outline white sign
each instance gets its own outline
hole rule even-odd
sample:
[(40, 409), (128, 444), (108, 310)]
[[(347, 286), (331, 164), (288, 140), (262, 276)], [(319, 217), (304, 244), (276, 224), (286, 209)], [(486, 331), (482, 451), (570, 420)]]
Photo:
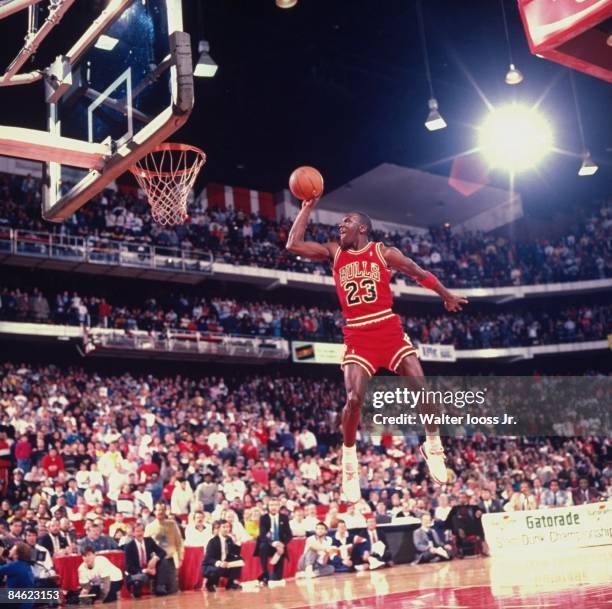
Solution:
[(292, 341), (292, 358), (294, 362), (317, 364), (341, 364), (344, 356), (345, 348), (344, 344), (299, 341)]
[(612, 501), (562, 508), (507, 512), (488, 514), (483, 514), (482, 519), (485, 536), (492, 555), (507, 552), (516, 553), (527, 549), (539, 551), (597, 546), (612, 545)]
[(456, 362), (456, 357), (454, 345), (429, 344), (418, 344), (418, 358), (424, 361), (449, 362)]

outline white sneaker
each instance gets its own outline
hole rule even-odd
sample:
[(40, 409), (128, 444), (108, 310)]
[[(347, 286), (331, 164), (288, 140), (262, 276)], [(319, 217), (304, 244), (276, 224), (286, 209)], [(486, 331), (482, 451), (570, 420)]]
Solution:
[(369, 563), (370, 570), (375, 570), (381, 567), (385, 566), (385, 563), (374, 557), (369, 557), (368, 561)]
[(351, 503), (357, 503), (361, 498), (361, 493), (357, 468), (357, 464), (344, 459), (343, 458), (342, 469), (342, 491), (347, 501)]
[(445, 462), (445, 456), (444, 449), (441, 443), (431, 443), (426, 441), (420, 448), (421, 453), (427, 464), (431, 478), (438, 484), (446, 484), (448, 480), (448, 473)]

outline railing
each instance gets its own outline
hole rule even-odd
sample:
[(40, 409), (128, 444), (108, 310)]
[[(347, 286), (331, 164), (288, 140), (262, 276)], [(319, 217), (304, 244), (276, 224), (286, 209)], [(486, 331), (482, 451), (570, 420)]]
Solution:
[(50, 258), (58, 260), (103, 265), (113, 265), (136, 268), (211, 274), (213, 266), (213, 255), (199, 250), (187, 250), (163, 246), (155, 246), (142, 242), (114, 240), (88, 236), (84, 237), (16, 229), (0, 229), (0, 253), (41, 258)]
[(87, 353), (102, 349), (130, 350), (144, 352), (172, 353), (178, 355), (200, 355), (239, 358), (286, 360), (290, 354), (288, 341), (275, 337), (259, 337), (223, 334), (219, 333), (203, 333), (184, 330), (150, 333), (143, 331), (127, 331), (90, 328), (84, 334), (85, 349)]

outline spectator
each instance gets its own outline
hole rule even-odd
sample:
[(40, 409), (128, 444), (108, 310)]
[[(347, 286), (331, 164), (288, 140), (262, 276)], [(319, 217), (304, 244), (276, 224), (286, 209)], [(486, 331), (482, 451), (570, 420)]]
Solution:
[(51, 519), (47, 525), (47, 533), (40, 538), (39, 542), (41, 546), (45, 547), (51, 557), (65, 555), (69, 546), (69, 541), (60, 529), (60, 522), (56, 519)]
[(171, 513), (176, 516), (185, 516), (189, 513), (194, 500), (193, 492), (187, 480), (182, 477), (175, 482), (171, 498)]
[(86, 548), (92, 548), (94, 552), (100, 552), (119, 549), (117, 543), (110, 537), (102, 533), (101, 527), (97, 524), (92, 523), (89, 526), (86, 537), (81, 540), (79, 544), (79, 548), (82, 554)]
[(413, 540), (416, 552), (415, 564), (444, 561), (451, 559), (452, 551), (452, 546), (443, 543), (438, 534), (432, 527), (432, 522), (430, 514), (424, 514), (421, 518), (421, 527), (417, 529), (413, 532)]
[(478, 508), (484, 513), (494, 513), (502, 511), (502, 507), (500, 503), (497, 499), (492, 498), (490, 490), (486, 488), (482, 490), (480, 500), (478, 504)]
[(328, 529), (324, 522), (319, 522), (315, 527), (315, 533), (307, 538), (303, 553), (298, 563), (298, 576), (310, 578), (324, 576), (333, 574), (335, 570), (333, 565), (329, 563), (331, 555), (336, 553), (332, 551), (333, 543), (332, 539), (328, 535)]
[(372, 516), (367, 519), (366, 530), (362, 542), (356, 545), (355, 552), (355, 557), (358, 569), (368, 568), (372, 570), (391, 564), (391, 556), (386, 538), (383, 532), (377, 529), (377, 525), (376, 518)]
[(206, 523), (205, 514), (201, 511), (197, 511), (195, 514), (193, 523), (187, 525), (185, 532), (185, 547), (205, 547), (212, 536), (212, 530), (209, 524)]
[(561, 490), (557, 478), (550, 481), (549, 489), (543, 490), (541, 499), (540, 506), (548, 508), (553, 507), (567, 507), (572, 505), (572, 498), (571, 494), (564, 490)]
[(579, 480), (579, 488), (573, 492), (572, 496), (574, 505), (581, 505), (599, 500), (601, 495), (597, 490), (589, 485), (589, 480), (585, 477), (581, 477)]
[(353, 570), (354, 561), (353, 560), (353, 552), (355, 544), (362, 543), (365, 539), (349, 531), (344, 520), (339, 520), (337, 524), (336, 530), (332, 538), (333, 545), (337, 550), (330, 562), (333, 565), (336, 572), (348, 572)]

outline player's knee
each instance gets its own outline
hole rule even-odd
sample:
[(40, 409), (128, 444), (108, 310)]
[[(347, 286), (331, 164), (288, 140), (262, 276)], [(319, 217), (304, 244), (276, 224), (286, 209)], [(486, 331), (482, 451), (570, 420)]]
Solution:
[(364, 398), (362, 393), (352, 390), (350, 390), (347, 395), (347, 400), (346, 405), (349, 410), (360, 410), (363, 404)]

